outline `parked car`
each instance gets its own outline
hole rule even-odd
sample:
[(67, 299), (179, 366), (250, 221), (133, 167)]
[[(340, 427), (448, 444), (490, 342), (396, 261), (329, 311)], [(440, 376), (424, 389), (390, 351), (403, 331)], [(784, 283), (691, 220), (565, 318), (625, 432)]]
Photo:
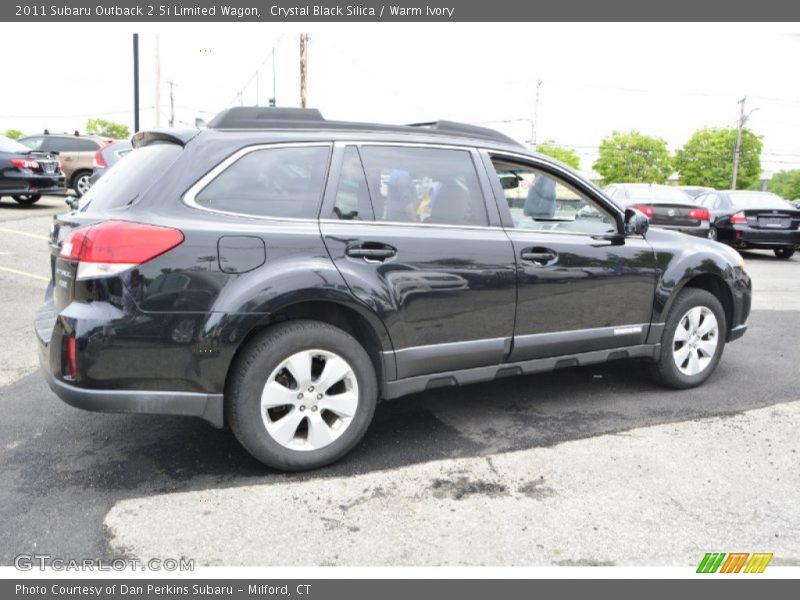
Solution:
[[(562, 165), (488, 129), (442, 121), (421, 126), (396, 126), (327, 121), (314, 110), (238, 107), (221, 112), (202, 130), (161, 130), (136, 133), (133, 152), (90, 188), (84, 209), (54, 217), (51, 242), (53, 283), (35, 321), (41, 362), (49, 387), (68, 404), (89, 410), (200, 416), (219, 428), (227, 424), (246, 449), (264, 464), (286, 470), (315, 468), (337, 460), (353, 448), (367, 430), (379, 398), (390, 399), (421, 391), (624, 358), (648, 360), (657, 380), (676, 389), (701, 385), (717, 367), (725, 344), (745, 334), (752, 287), (738, 252), (718, 243), (648, 226), (648, 219), (636, 210), (622, 209), (595, 186)], [(582, 206), (592, 206), (601, 217), (581, 218)]]
[(711, 238), (739, 249), (772, 249), (776, 257), (786, 259), (791, 258), (800, 244), (800, 210), (779, 196), (769, 192), (737, 190), (735, 191), (714, 191), (698, 198), (699, 203), (710, 211), (712, 219), (710, 234)]
[(678, 186), (678, 190), (679, 189), (683, 191), (693, 198), (696, 198), (703, 194), (709, 192), (714, 191), (714, 188), (703, 186)]
[(650, 218), (651, 225), (661, 228), (671, 229), (699, 237), (709, 237), (709, 211), (698, 205), (696, 201), (684, 191), (672, 186), (653, 184), (618, 183), (606, 187), (606, 193), (622, 206), (637, 209)]
[(40, 200), (42, 195), (46, 193), (61, 193), (65, 191), (65, 179), (56, 156), (46, 152), (34, 152), (24, 145), (5, 136), (0, 135), (0, 196), (10, 196), (18, 203), (24, 205), (31, 205)]
[(57, 153), (67, 182), (67, 186), (72, 189), (78, 197), (83, 196), (91, 185), (90, 180), (93, 169), (93, 161), (96, 150), (114, 141), (111, 139), (88, 135), (81, 135), (76, 132), (72, 134), (52, 134), (48, 133), (23, 137), (18, 140), (33, 150)]
[(131, 142), (127, 140), (122, 140), (104, 145), (95, 152), (93, 160), (93, 171), (89, 181), (92, 186), (103, 174), (123, 157), (133, 150)]

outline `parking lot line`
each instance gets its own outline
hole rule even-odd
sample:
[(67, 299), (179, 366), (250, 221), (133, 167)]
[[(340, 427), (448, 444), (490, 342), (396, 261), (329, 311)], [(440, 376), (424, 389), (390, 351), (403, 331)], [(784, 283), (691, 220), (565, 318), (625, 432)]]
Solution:
[(48, 241), (50, 239), (46, 236), (29, 233), (7, 228), (0, 228), (0, 232), (7, 233), (11, 233), (20, 235), (36, 239)]
[(47, 282), (49, 282), (50, 278), (42, 276), (11, 268), (5, 267), (0, 266), (0, 271), (3, 271), (19, 275), (27, 276), (28, 277)]

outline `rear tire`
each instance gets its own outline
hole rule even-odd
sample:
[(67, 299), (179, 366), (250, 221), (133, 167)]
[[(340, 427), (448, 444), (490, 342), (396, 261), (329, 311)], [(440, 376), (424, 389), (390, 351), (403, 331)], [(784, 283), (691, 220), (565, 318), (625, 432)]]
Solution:
[(353, 337), (340, 329), (322, 322), (306, 320), (293, 320), (275, 325), (249, 343), (234, 366), (226, 397), (226, 417), (234, 434), (248, 452), (267, 466), (286, 471), (314, 469), (334, 462), (349, 452), (362, 438), (372, 419), (377, 401), (378, 385), (374, 367), (366, 351)]
[(18, 203), (22, 205), (27, 206), (31, 205), (37, 202), (41, 199), (42, 195), (40, 194), (28, 194), (24, 195), (17, 195), (12, 197)]
[(785, 246), (787, 247), (775, 248), (773, 251), (776, 257), (782, 259), (788, 259), (792, 257), (795, 253), (795, 248), (790, 246)]
[(91, 187), (91, 179), (92, 171), (80, 171), (73, 175), (71, 182), (71, 186), (77, 197), (81, 197), (87, 193)]
[(691, 388), (702, 384), (713, 372), (721, 359), (727, 335), (727, 325), (724, 310), (719, 300), (713, 295), (705, 290), (694, 288), (685, 288), (680, 293), (669, 313), (662, 339), (660, 359), (652, 365), (652, 373), (655, 379), (663, 385), (677, 389)]

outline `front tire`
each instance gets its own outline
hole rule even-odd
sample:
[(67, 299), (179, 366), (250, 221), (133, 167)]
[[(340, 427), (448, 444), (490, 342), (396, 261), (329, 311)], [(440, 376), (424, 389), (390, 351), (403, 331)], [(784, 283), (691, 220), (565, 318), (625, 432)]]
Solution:
[(17, 195), (12, 197), (18, 203), (22, 205), (27, 206), (31, 205), (37, 202), (41, 199), (42, 195), (40, 194), (27, 194), (23, 195)]
[(243, 351), (234, 368), (226, 399), (227, 419), (236, 437), (249, 453), (267, 466), (286, 471), (297, 471), (317, 468), (334, 462), (349, 452), (362, 438), (372, 419), (377, 401), (378, 385), (374, 367), (368, 355), (358, 341), (342, 330), (328, 324), (309, 320), (292, 320), (274, 326), (254, 339)]
[(721, 359), (727, 335), (727, 325), (724, 310), (719, 300), (713, 295), (705, 290), (694, 288), (685, 288), (679, 295), (669, 313), (662, 339), (660, 359), (653, 365), (652, 371), (656, 380), (663, 385), (677, 389), (691, 388), (702, 384), (713, 372)]
[(773, 251), (776, 257), (780, 259), (788, 259), (792, 257), (795, 252), (795, 248), (790, 246), (785, 246), (787, 247), (775, 248)]

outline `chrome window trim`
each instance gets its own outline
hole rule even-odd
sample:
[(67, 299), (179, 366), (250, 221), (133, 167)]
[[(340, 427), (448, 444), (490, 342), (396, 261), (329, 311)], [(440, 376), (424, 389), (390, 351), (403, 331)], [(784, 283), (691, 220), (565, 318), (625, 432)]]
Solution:
[(319, 195), (317, 210), (317, 216), (323, 198), (330, 169), (330, 162), (334, 143), (328, 142), (312, 141), (314, 142), (296, 142), (286, 143), (282, 142), (259, 144), (244, 147), (225, 158), (190, 187), (182, 196), (183, 203), (191, 208), (212, 213), (263, 220), (290, 222), (315, 223), (319, 220), (315, 217), (304, 218), (300, 217), (285, 217), (261, 215), (216, 209), (199, 205), (196, 200), (197, 195), (223, 172), (240, 159), (250, 153), (261, 150), (303, 147), (323, 147), (328, 149), (328, 163)]

